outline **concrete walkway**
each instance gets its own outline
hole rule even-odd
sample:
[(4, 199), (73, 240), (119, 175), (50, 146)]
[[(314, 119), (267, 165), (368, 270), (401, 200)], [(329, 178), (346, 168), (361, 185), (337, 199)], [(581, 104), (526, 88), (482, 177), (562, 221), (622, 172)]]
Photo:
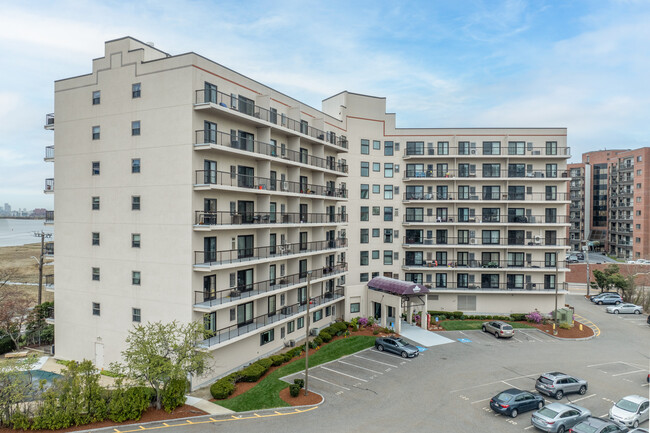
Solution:
[(416, 326), (411, 325), (403, 321), (401, 324), (401, 336), (402, 336), (414, 342), (423, 346), (428, 347), (456, 342), (455, 341), (442, 336), (434, 332), (428, 331)]
[(201, 398), (198, 398), (190, 395), (186, 395), (186, 404), (197, 408), (211, 415), (224, 415), (229, 414), (234, 412), (230, 410), (218, 405)]

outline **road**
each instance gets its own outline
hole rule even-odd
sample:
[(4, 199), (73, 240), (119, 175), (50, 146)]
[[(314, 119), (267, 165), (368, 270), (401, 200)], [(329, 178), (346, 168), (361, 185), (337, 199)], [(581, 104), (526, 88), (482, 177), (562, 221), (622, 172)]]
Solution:
[(601, 253), (590, 252), (589, 255), (589, 263), (621, 263)]
[(490, 432), (532, 432), (529, 412), (514, 419), (493, 413), (488, 406), (490, 397), (506, 388), (515, 387), (532, 390), (539, 374), (549, 371), (561, 371), (586, 379), (589, 383), (589, 390), (584, 396), (568, 395), (561, 402), (571, 401), (590, 409), (595, 416), (606, 415), (613, 402), (628, 394), (648, 395), (646, 376), (650, 368), (650, 327), (645, 324), (646, 316), (618, 316), (605, 314), (604, 307), (594, 305), (580, 295), (570, 295), (568, 299), (578, 314), (596, 323), (601, 331), (599, 337), (584, 341), (562, 341), (535, 330), (517, 330), (513, 340), (501, 340), (477, 331), (458, 331), (442, 333), (456, 342), (429, 348), (417, 358), (407, 360), (371, 349), (310, 370), (310, 388), (323, 394), (326, 400), (322, 405), (301, 413), (289, 408), (221, 417), (202, 417), (193, 419), (194, 424), (171, 420), (166, 426), (159, 424), (104, 429), (98, 431), (116, 433), (154, 429), (171, 433), (193, 433), (218, 431), (239, 432), (262, 431), (271, 433), (303, 430), (313, 432), (364, 432), (432, 431), (461, 433)]

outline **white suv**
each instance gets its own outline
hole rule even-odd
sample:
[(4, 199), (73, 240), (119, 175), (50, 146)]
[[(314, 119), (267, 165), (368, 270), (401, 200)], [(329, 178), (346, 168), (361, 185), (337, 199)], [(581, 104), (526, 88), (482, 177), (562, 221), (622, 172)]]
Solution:
[(636, 395), (632, 395), (623, 398), (616, 403), (609, 411), (609, 418), (613, 420), (621, 422), (627, 426), (636, 428), (641, 423), (649, 419), (649, 407), (650, 401), (646, 398)]

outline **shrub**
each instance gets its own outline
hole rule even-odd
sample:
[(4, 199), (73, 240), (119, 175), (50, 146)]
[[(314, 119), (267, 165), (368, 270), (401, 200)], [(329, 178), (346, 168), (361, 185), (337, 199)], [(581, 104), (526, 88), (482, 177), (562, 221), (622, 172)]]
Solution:
[(526, 320), (526, 314), (522, 313), (511, 313), (510, 316), (511, 320), (516, 321), (522, 321)]
[(461, 315), (460, 318), (460, 320), (466, 320), (470, 317), (463, 315)]
[(184, 379), (173, 379), (168, 383), (161, 396), (161, 402), (164, 410), (171, 413), (174, 409), (185, 404), (186, 399), (185, 396), (185, 392), (187, 388), (187, 381)]
[(224, 399), (231, 395), (235, 390), (235, 384), (233, 383), (226, 377), (219, 380), (213, 384), (210, 388), (211, 395), (216, 399)]
[(379, 333), (379, 329), (374, 329), (373, 331), (373, 335), (378, 335)]
[(316, 349), (318, 346), (315, 341), (312, 340), (309, 344), (309, 348), (312, 349)]
[(353, 327), (358, 327), (358, 323), (360, 319), (360, 317), (356, 317), (351, 320), (350, 325)]
[(358, 322), (358, 326), (360, 327), (364, 327), (368, 325), (369, 323), (368, 319), (361, 317), (363, 318), (359, 318)]
[(566, 329), (570, 329), (573, 327), (570, 324), (566, 323), (561, 323), (560, 325), (559, 323), (559, 328)]
[(541, 323), (543, 319), (542, 315), (539, 312), (535, 311), (525, 315), (525, 319), (530, 322), (533, 322), (539, 324)]
[(295, 384), (293, 384), (289, 386), (290, 392), (291, 397), (298, 397), (300, 390), (301, 389), (299, 385)]
[(122, 422), (128, 420), (140, 420), (142, 413), (151, 405), (151, 388), (143, 387), (133, 387), (126, 389), (123, 388), (120, 380), (116, 389), (112, 391), (108, 406), (108, 418), (114, 422)]
[(319, 335), (323, 342), (324, 341), (326, 343), (330, 342), (332, 338), (332, 336), (328, 333), (324, 331), (321, 331)]
[(358, 330), (358, 326), (355, 325), (351, 327), (352, 331), (353, 332), (357, 332)]
[(285, 356), (283, 355), (274, 355), (270, 357), (273, 366), (279, 366), (283, 363), (285, 362)]
[(240, 374), (241, 374), (241, 382), (255, 382), (259, 380), (262, 375), (269, 369), (256, 362), (243, 369)]
[[(313, 341), (317, 346), (322, 346), (323, 344), (324, 339), (319, 335), (320, 336), (315, 337)], [(328, 335), (327, 333), (326, 335)]]
[(348, 324), (345, 322), (337, 322), (332, 325), (337, 331), (337, 333), (341, 333), (346, 331), (348, 328)]
[(304, 379), (296, 378), (298, 379), (294, 379), (294, 384), (299, 385), (299, 386), (301, 389), (304, 388)]
[(258, 364), (265, 368), (265, 373), (273, 364), (273, 362), (271, 358), (264, 358), (257, 361), (256, 360), (256, 364)]

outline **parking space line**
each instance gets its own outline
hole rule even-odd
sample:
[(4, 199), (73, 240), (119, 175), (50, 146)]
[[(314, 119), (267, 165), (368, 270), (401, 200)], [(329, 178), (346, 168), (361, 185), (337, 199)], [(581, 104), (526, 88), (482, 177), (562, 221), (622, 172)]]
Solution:
[(583, 400), (596, 396), (598, 394), (593, 394), (584, 397), (578, 398), (580, 399), (571, 400), (571, 403), (574, 403)]
[(355, 367), (361, 369), (377, 374), (381, 375), (384, 373), (373, 370), (372, 370), (368, 368), (362, 367), (354, 364), (339, 360), (338, 362)]
[(637, 371), (625, 372), (626, 373), (613, 374), (612, 377), (615, 377), (624, 375), (637, 373), (645, 371), (646, 370), (635, 370)]
[(588, 368), (592, 367), (596, 367), (600, 366), (613, 364), (622, 362), (620, 361), (612, 361), (614, 362), (609, 362), (597, 364), (587, 365)]
[(503, 383), (513, 388), (517, 388), (515, 386), (505, 381), (500, 381)]
[(321, 366), (321, 369), (329, 371), (345, 376), (367, 383), (369, 381), (344, 373), (340, 372), (330, 368), (324, 367)]
[(352, 356), (367, 360), (381, 364), (386, 365), (390, 367), (396, 368), (400, 368), (399, 367), (394, 365), (371, 359), (372, 358), (367, 358), (356, 354)]
[(545, 341), (537, 337), (527, 333), (522, 330), (519, 330), (519, 332), (523, 334), (540, 342), (545, 342)]
[[(342, 388), (346, 390), (350, 391), (350, 389), (332, 382), (326, 380), (315, 376), (312, 374), (310, 374), (309, 378), (312, 379), (320, 380), (321, 381), (337, 387)], [(304, 375), (304, 371), (300, 374)]]
[[(485, 386), (497, 384), (503, 382), (503, 380), (499, 380), (497, 381), (491, 382), (474, 386), (466, 388), (449, 391), (452, 393), (468, 390), (479, 388)], [(536, 373), (534, 374), (525, 375), (503, 379), (506, 380), (515, 380), (525, 378), (527, 378), (540, 375), (540, 373)]]
[(491, 400), (491, 396), (490, 398), (488, 398), (472, 402), (469, 404), (475, 404), (481, 402), (488, 401), (486, 400)]
[[(375, 350), (371, 349), (370, 351), (374, 352), (379, 353), (386, 356), (393, 357), (393, 359), (395, 355), (389, 354), (382, 351)], [(402, 358), (403, 361), (410, 361), (408, 362), (412, 361), (406, 358)]]
[(536, 427), (533, 425), (527, 427), (525, 427), (524, 430), (526, 430)]

